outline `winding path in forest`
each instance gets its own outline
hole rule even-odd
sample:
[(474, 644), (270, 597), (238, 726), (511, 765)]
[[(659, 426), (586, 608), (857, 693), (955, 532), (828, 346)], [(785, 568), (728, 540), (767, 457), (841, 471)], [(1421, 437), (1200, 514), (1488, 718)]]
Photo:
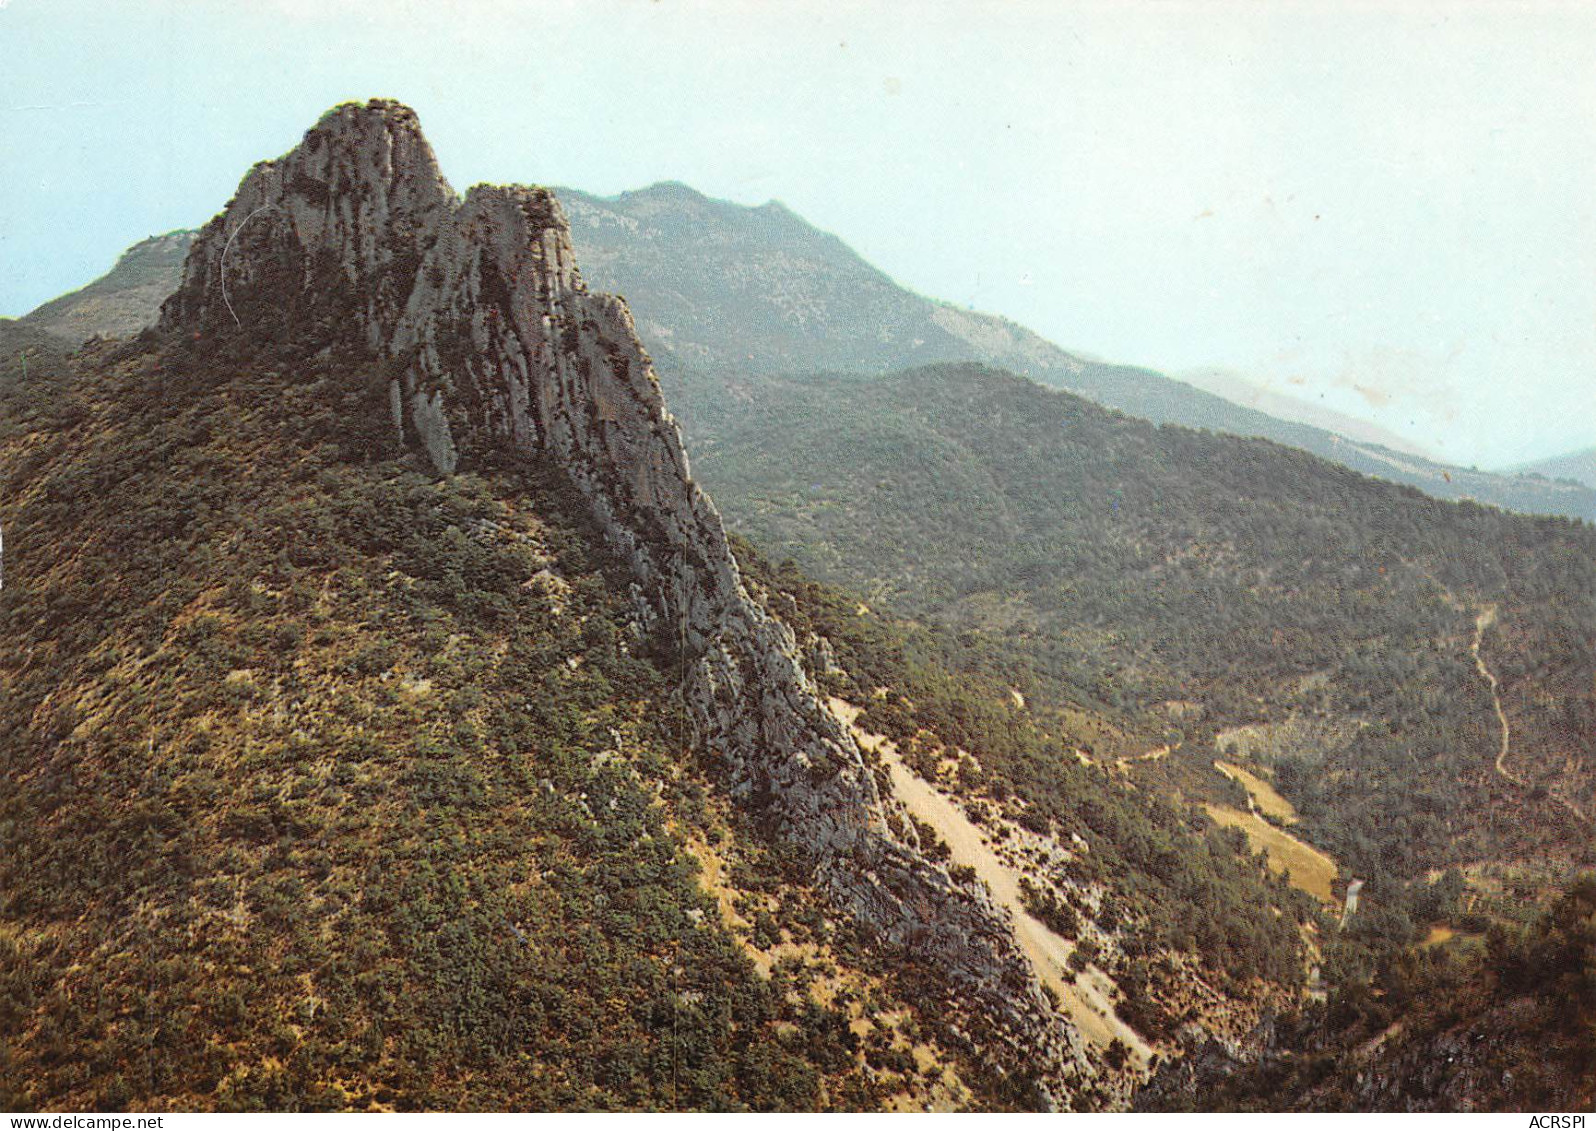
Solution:
[(1529, 783), (1507, 768), (1506, 764), (1510, 751), (1511, 732), (1509, 722), (1504, 710), (1499, 692), (1499, 680), (1486, 664), (1480, 651), (1485, 630), (1496, 622), (1497, 606), (1493, 604), (1485, 607), (1478, 614), (1475, 621), (1475, 635), (1470, 649), (1480, 674), (1489, 684), (1495, 712), (1501, 727), (1501, 736), (1499, 750), (1495, 762), (1495, 768), (1498, 774), (1506, 780), (1521, 787), (1527, 787)]
[[(1481, 652), (1484, 631), (1497, 621), (1497, 606), (1493, 604), (1484, 607), (1476, 617), (1474, 639), (1470, 649), (1480, 674), (1490, 685), (1494, 709), (1501, 727), (1501, 741), (1494, 765), (1497, 773), (1505, 780), (1522, 788), (1529, 788), (1532, 784), (1507, 766), (1511, 745), (1511, 730), (1499, 692), (1499, 680), (1484, 662)], [(1592, 815), (1569, 796), (1560, 796), (1555, 788), (1551, 792), (1553, 800), (1566, 809), (1580, 822), (1589, 823)]]

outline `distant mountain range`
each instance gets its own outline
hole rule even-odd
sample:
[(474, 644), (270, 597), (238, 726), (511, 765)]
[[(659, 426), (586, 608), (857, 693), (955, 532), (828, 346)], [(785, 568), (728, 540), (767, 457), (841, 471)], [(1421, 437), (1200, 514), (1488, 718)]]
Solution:
[[(1015, 322), (918, 295), (896, 283), (833, 235), (821, 231), (776, 201), (755, 208), (712, 199), (681, 183), (668, 182), (607, 198), (571, 189), (555, 190), (567, 213), (583, 276), (597, 289), (626, 296), (643, 339), (668, 382), (682, 369), (725, 370), (771, 374), (829, 370), (880, 373), (933, 362), (973, 361), (996, 366), (1146, 420), (1267, 439), (1306, 450), (1368, 475), (1415, 486), (1440, 499), (1468, 498), (1525, 513), (1556, 514), (1596, 521), (1596, 462), (1590, 452), (1498, 473), (1448, 466), (1403, 449), (1401, 441), (1359, 422), (1258, 399), (1226, 386), (1230, 399), (1149, 369), (1111, 364), (1071, 354)], [(127, 251), (105, 277), (36, 309), (21, 320), (78, 343), (94, 335), (125, 336), (153, 322), (161, 302), (175, 287), (192, 232), (178, 231), (144, 240)]]
[(1596, 489), (1596, 446), (1587, 449), (1544, 460), (1524, 464), (1510, 470), (1522, 474), (1536, 474), (1555, 479), (1573, 480)]
[(1558, 514), (1596, 520), (1596, 490), (1580, 485), (1447, 466), (1383, 443), (1277, 417), (1147, 369), (1106, 363), (1071, 354), (1016, 323), (927, 298), (902, 288), (832, 235), (819, 231), (776, 201), (754, 208), (711, 199), (681, 184), (667, 183), (605, 199), (570, 189), (556, 190), (566, 209), (585, 276), (595, 287), (627, 297), (643, 338), (668, 376), (672, 368), (693, 367), (775, 373), (821, 370), (884, 372), (935, 361), (975, 361), (1005, 369), (1143, 419), (1263, 438), (1312, 452), (1363, 473), (1418, 487), (1437, 498), (1469, 498), (1526, 513)]
[(1203, 368), (1179, 372), (1178, 379), (1243, 407), (1263, 412), (1283, 421), (1305, 424), (1336, 433), (1351, 440), (1375, 444), (1396, 452), (1429, 458), (1429, 454), (1406, 438), (1370, 422), (1326, 407), (1309, 399), (1278, 391), (1247, 375), (1222, 368)]

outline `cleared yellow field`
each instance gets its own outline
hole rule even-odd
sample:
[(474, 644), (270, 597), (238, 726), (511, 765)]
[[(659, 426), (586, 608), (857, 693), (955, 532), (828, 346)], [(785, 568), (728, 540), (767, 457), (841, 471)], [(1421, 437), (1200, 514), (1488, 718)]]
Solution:
[(1223, 826), (1241, 828), (1246, 835), (1251, 849), (1265, 853), (1270, 867), (1277, 872), (1288, 872), (1292, 885), (1328, 903), (1334, 903), (1332, 887), (1338, 871), (1335, 861), (1327, 855), (1274, 826), (1255, 813), (1246, 813), (1223, 806), (1205, 805), (1205, 809), (1214, 821)]
[(1217, 770), (1236, 781), (1246, 789), (1258, 811), (1283, 823), (1296, 824), (1297, 816), (1293, 805), (1276, 791), (1271, 783), (1232, 763), (1216, 761), (1212, 764)]

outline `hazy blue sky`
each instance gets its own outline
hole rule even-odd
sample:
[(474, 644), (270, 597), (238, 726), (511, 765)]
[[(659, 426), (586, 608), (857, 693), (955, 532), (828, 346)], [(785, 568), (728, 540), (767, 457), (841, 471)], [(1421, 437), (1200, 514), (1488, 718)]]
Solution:
[(531, 180), (611, 193), (670, 178), (745, 204), (778, 198), (916, 290), (1016, 318), (1066, 347), (1171, 371), (1220, 366), (1379, 423), (1454, 461), (1489, 466), (1596, 443), (1596, 3), (1319, 3), (767, 2), (430, 0), (426, 3), (324, 0), (0, 0), (0, 313), (15, 315), (96, 275), (137, 238), (209, 219), (254, 161), (286, 151), (330, 104), (381, 94), (415, 106), (452, 182)]

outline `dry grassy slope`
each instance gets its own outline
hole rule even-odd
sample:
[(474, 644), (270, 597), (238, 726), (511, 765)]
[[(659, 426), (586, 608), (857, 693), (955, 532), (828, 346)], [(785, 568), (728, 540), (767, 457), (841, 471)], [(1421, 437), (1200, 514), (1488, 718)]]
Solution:
[[(818, 914), (813, 896), (790, 885), (760, 839), (711, 804), (704, 772), (678, 749), (670, 683), (632, 635), (601, 558), (569, 516), (557, 482), (496, 473), (437, 481), (385, 456), (363, 375), (338, 369), (278, 371), (255, 358), (194, 361), (137, 344), (92, 348), (69, 366), (0, 381), (0, 521), (6, 530), (7, 582), (0, 596), (0, 1106), (11, 1108), (770, 1107), (995, 1101), (989, 1082), (960, 1080), (931, 1021), (910, 1012), (861, 949)], [(686, 845), (719, 845), (715, 893), (743, 910), (723, 917)]]

